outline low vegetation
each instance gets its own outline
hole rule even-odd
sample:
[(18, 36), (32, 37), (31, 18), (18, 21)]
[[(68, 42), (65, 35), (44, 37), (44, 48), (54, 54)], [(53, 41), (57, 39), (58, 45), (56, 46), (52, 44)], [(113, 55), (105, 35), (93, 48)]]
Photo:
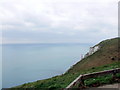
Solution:
[(120, 83), (120, 73), (118, 73), (117, 75), (116, 73), (116, 78), (112, 78), (114, 77), (111, 75), (100, 76), (95, 78), (91, 78), (84, 81), (86, 86), (91, 87), (95, 87), (105, 84), (111, 84), (116, 83)]

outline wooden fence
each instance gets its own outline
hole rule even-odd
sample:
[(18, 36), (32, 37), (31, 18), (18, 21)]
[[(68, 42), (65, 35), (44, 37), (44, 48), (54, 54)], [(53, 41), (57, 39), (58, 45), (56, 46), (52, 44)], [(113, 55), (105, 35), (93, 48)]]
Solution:
[(98, 72), (92, 73), (81, 75), (78, 77), (71, 83), (65, 88), (65, 90), (69, 90), (69, 88), (72, 88), (76, 86), (77, 84), (78, 88), (80, 86), (86, 86), (84, 84), (84, 80), (87, 79), (96, 77), (105, 75), (110, 74), (114, 75), (113, 76), (113, 77), (118, 73), (120, 73), (120, 68), (115, 68), (117, 69), (107, 70)]

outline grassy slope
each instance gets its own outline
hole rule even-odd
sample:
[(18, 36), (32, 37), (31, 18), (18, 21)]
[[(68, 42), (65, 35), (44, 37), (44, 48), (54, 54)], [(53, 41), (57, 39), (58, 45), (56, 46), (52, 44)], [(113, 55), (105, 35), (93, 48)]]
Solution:
[[(101, 49), (93, 54), (94, 55), (89, 56), (86, 58), (85, 58), (81, 61), (77, 63), (65, 73), (65, 74), (54, 77), (47, 79), (43, 80), (39, 80), (35, 82), (28, 83), (15, 87), (16, 88), (64, 88), (70, 83), (78, 76), (81, 74), (95, 72), (100, 71), (107, 70), (120, 67), (120, 61), (118, 55), (119, 51), (118, 53), (118, 38), (114, 38), (116, 39), (111, 39), (103, 41), (98, 44), (99, 45), (101, 46)], [(116, 60), (112, 60), (113, 57)]]
[[(83, 70), (88, 69), (92, 67), (94, 67), (101, 66), (106, 64), (110, 64), (118, 60), (118, 38), (113, 38), (115, 39), (110, 39), (103, 41), (98, 44), (99, 45), (101, 46), (101, 49), (92, 55), (91, 55), (88, 57), (79, 62), (72, 67), (69, 71), (70, 72), (76, 72), (80, 70)], [(113, 58), (116, 60), (111, 60)]]

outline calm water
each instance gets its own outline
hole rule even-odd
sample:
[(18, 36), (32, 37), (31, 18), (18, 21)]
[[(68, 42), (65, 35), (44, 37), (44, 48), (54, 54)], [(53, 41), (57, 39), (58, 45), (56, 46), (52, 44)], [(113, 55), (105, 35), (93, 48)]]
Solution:
[(12, 45), (3, 45), (2, 49), (3, 49), (2, 53), (3, 67), (3, 81), (2, 86), (3, 88), (7, 88), (25, 83), (38, 80), (44, 79), (55, 76), (55, 75), (59, 75), (63, 73), (74, 64), (80, 60), (81, 54), (85, 54), (88, 50), (90, 46), (89, 44), (16, 44)]

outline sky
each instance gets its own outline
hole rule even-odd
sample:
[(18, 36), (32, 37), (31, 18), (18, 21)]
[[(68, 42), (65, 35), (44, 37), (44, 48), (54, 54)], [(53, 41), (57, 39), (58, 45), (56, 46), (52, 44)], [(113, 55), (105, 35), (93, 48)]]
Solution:
[(118, 35), (118, 0), (0, 0), (0, 43), (6, 44), (11, 43), (96, 43), (105, 39), (117, 37)]

